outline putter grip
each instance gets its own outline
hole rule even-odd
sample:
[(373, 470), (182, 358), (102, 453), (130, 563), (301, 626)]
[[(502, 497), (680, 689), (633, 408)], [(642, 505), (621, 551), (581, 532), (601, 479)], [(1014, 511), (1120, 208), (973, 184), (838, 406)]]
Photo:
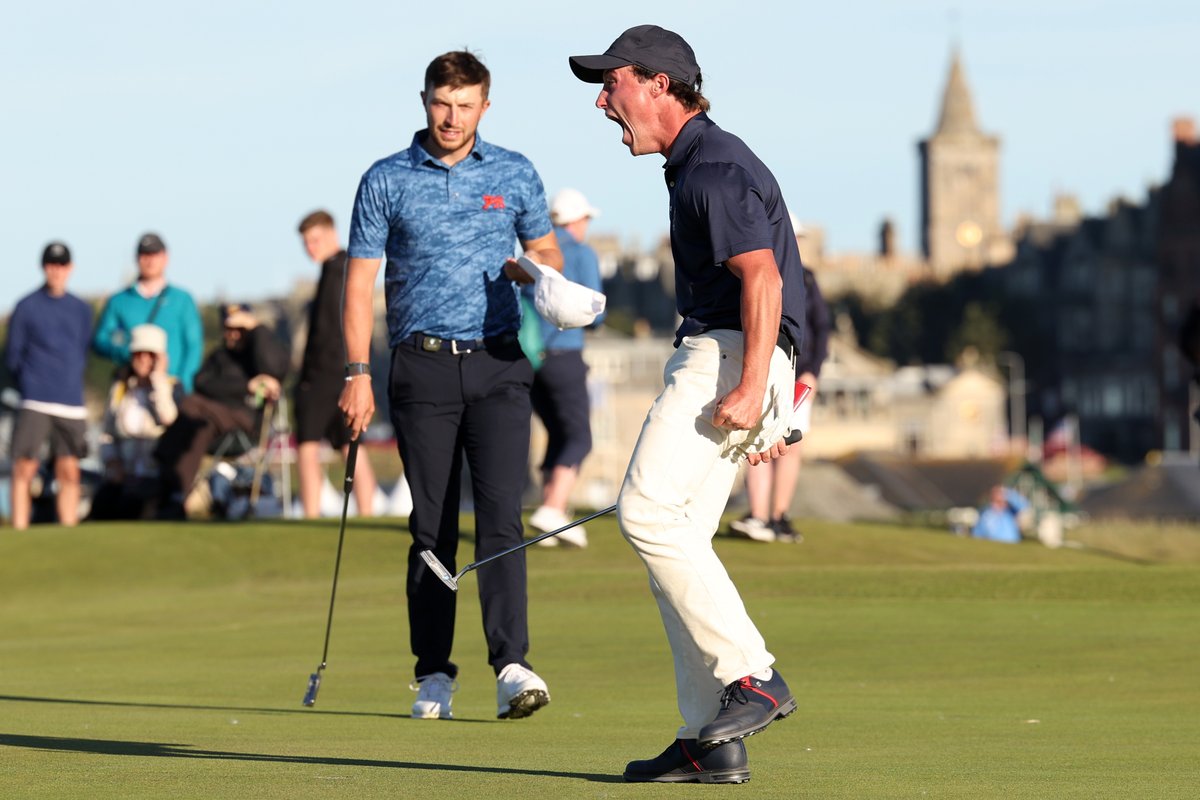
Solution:
[(344, 494), (348, 494), (352, 489), (356, 468), (356, 464), (359, 442), (357, 438), (349, 443), (346, 464), (346, 471), (344, 485)]

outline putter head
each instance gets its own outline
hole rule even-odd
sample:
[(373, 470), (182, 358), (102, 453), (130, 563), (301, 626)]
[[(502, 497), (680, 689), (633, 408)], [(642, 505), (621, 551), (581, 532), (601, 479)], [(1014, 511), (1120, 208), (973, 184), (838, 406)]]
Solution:
[(458, 586), (456, 578), (451, 574), (437, 558), (435, 554), (430, 550), (427, 549), (420, 552), (421, 557), (435, 574), (441, 579), (444, 584), (454, 592), (458, 592)]
[(310, 675), (306, 692), (303, 699), (303, 706), (310, 707), (315, 704), (321, 681), (320, 670)]

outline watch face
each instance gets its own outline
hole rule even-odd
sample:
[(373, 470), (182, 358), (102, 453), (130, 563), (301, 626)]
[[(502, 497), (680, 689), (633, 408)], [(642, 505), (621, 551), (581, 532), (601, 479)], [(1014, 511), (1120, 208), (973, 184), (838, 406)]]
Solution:
[(971, 248), (979, 245), (983, 237), (982, 231), (979, 225), (971, 221), (963, 221), (957, 228), (955, 234), (956, 241), (962, 246), (966, 248)]

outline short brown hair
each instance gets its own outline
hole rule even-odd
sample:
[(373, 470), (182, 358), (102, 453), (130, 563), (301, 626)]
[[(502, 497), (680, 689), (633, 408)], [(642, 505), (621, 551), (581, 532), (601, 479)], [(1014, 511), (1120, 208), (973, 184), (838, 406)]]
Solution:
[(477, 85), (481, 86), (483, 99), (487, 100), (490, 88), (490, 73), (486, 66), (472, 53), (464, 49), (460, 51), (452, 51), (439, 56), (430, 62), (425, 73), (425, 91), (444, 86), (454, 89)]
[(334, 228), (335, 226), (333, 217), (326, 210), (318, 210), (309, 214), (300, 221), (298, 228), (298, 233), (303, 234), (313, 227), (324, 226)]
[[(668, 88), (668, 93), (679, 101), (687, 111), (709, 112), (711, 105), (710, 101), (702, 95), (702, 74), (697, 72), (694, 88), (672, 78)], [(631, 65), (632, 71), (641, 84), (652, 78), (658, 73), (646, 68), (636, 65)]]

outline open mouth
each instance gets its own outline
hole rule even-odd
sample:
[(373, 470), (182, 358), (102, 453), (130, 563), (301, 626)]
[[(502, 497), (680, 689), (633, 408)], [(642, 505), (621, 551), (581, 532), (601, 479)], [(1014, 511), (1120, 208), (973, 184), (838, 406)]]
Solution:
[(605, 114), (606, 118), (621, 127), (623, 132), (629, 131), (629, 129), (625, 122), (619, 117), (609, 114)]

